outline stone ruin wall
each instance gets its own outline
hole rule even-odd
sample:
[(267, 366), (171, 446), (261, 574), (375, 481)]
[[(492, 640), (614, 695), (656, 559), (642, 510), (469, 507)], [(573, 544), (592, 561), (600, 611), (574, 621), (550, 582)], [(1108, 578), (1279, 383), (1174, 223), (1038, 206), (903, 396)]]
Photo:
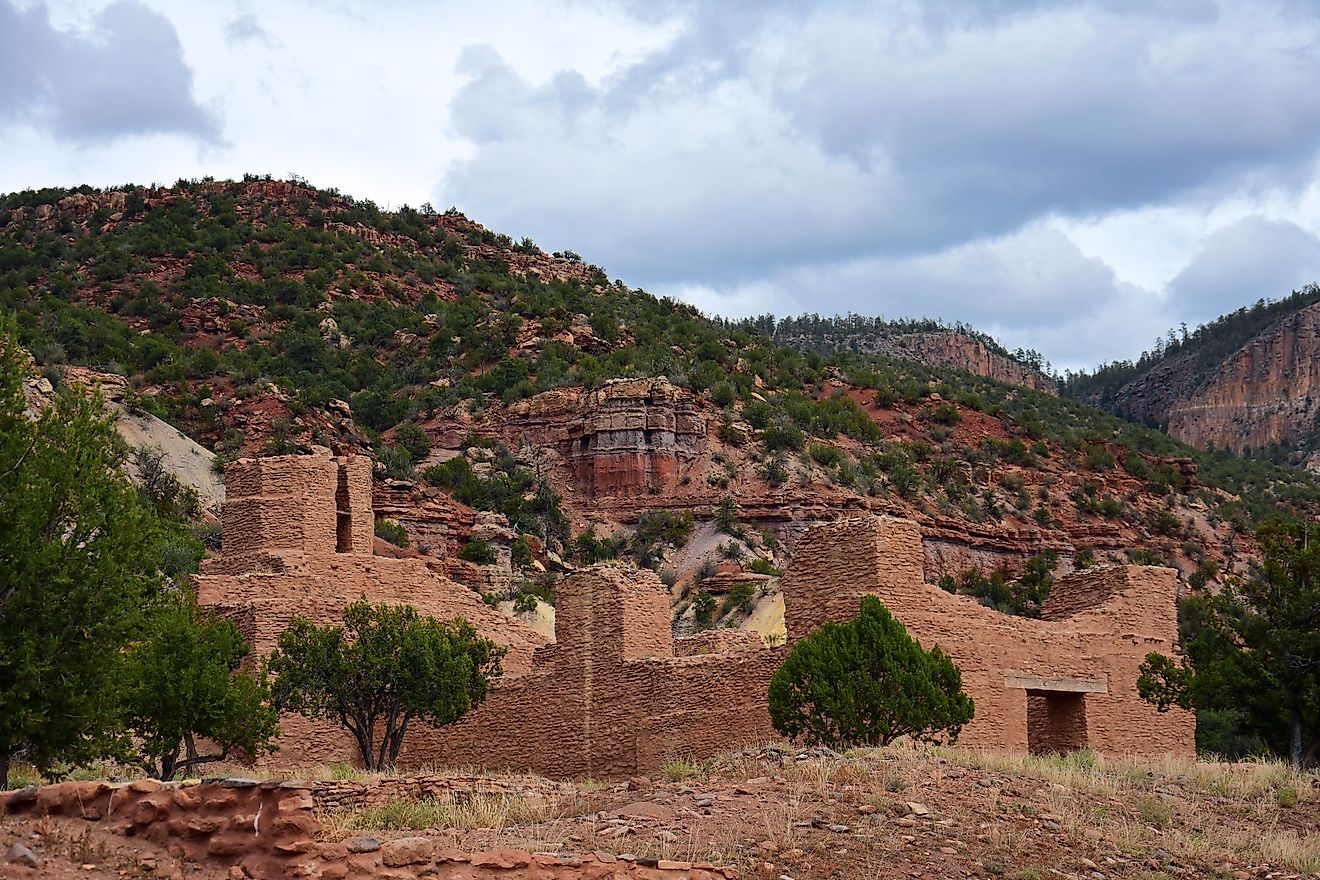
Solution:
[(413, 737), (404, 750), (410, 763), (440, 765), (480, 763), (489, 768), (529, 771), (551, 776), (613, 778), (654, 770), (674, 756), (709, 756), (728, 749), (732, 743), (773, 739), (765, 697), (770, 676), (783, 658), (782, 650), (678, 656), (670, 632), (668, 593), (653, 573), (598, 566), (576, 573), (561, 582), (555, 615), (562, 635), (557, 644), (538, 650), (531, 673), (506, 679), (493, 688), (485, 703), (456, 724)]
[[(142, 780), (130, 783), (74, 782), (0, 792), (0, 816), (10, 821), (37, 820), (48, 823), (57, 820), (124, 837), (148, 840), (187, 862), (189, 873), (199, 866), (231, 867), (229, 872), (259, 880), (301, 877), (330, 879), (427, 877), (449, 880), (537, 878), (541, 880), (582, 880), (609, 877), (625, 880), (730, 880), (737, 872), (707, 864), (596, 854), (580, 856), (507, 849), (473, 854), (441, 846), (434, 837), (405, 837), (383, 840), (362, 836), (318, 841), (323, 826), (317, 812), (328, 805), (323, 787), (311, 782), (227, 779), (194, 784)], [(455, 788), (436, 784), (434, 793), (455, 792)]]
[[(205, 561), (195, 581), (199, 601), (233, 620), (256, 658), (269, 653), (295, 615), (322, 624), (341, 621), (342, 608), (364, 595), (374, 603), (411, 604), (424, 614), (442, 619), (465, 618), (483, 634), (509, 649), (502, 666), (512, 675), (529, 668), (534, 651), (547, 641), (535, 631), (487, 606), (474, 591), (451, 581), (419, 559), (398, 559), (372, 555), (374, 524), (371, 503), (371, 470), (369, 458), (320, 455), (237, 460), (226, 467), (227, 496), (222, 511), (222, 556)], [(352, 738), (339, 727), (290, 714), (281, 719), (280, 750), (264, 762), (295, 766), (345, 760), (356, 753)], [(347, 511), (348, 522), (338, 520), (337, 511)]]
[[(1083, 571), (1057, 579), (1041, 620), (1008, 616), (985, 607), (972, 598), (950, 594), (921, 580), (922, 538), (916, 524), (895, 518), (868, 518), (818, 525), (801, 544), (783, 581), (787, 628), (792, 641), (827, 620), (845, 620), (856, 614), (861, 595), (876, 594), (926, 649), (938, 644), (961, 668), (964, 688), (976, 703), (975, 719), (963, 729), (960, 744), (1003, 751), (1049, 751), (1063, 741), (1109, 753), (1194, 754), (1192, 713), (1177, 710), (1161, 713), (1137, 697), (1138, 665), (1151, 650), (1176, 655), (1176, 572), (1166, 568), (1123, 566)], [(1035, 723), (1029, 723), (1028, 707), (1033, 704)]]
[[(769, 680), (787, 652), (724, 633), (672, 640), (668, 593), (653, 574), (600, 565), (574, 573), (560, 583), (557, 611), (557, 644), (483, 604), (475, 593), (430, 570), (423, 560), (373, 557), (356, 536), (370, 528), (370, 471), (362, 459), (309, 456), (234, 462), (226, 516), (225, 556), (207, 562), (197, 580), (200, 600), (233, 618), (258, 655), (268, 652), (294, 614), (322, 622), (337, 621), (342, 607), (365, 593), (372, 602), (406, 602), (437, 618), (466, 617), (485, 635), (509, 647), (504, 677), (494, 684), (485, 703), (454, 726), (412, 729), (399, 758), (405, 766), (452, 765), (528, 771), (556, 777), (617, 777), (656, 770), (674, 756), (704, 758), (737, 746), (775, 738), (765, 701)], [(1174, 654), (1175, 573), (1168, 569), (1129, 567), (1089, 570), (1058, 579), (1040, 621), (1006, 616), (924, 582), (924, 542), (915, 522), (863, 516), (815, 527), (800, 539), (783, 585), (790, 642), (826, 621), (853, 618), (862, 594), (877, 594), (927, 649), (937, 643), (957, 661), (978, 712), (960, 740), (970, 746), (1013, 751), (1085, 746), (1112, 753), (1192, 753), (1191, 713), (1159, 713), (1136, 697), (1136, 668), (1150, 650)], [(286, 715), (276, 764), (290, 766), (352, 760), (356, 752), (349, 734), (329, 724)], [(305, 507), (326, 506), (347, 482), (352, 541), (342, 552), (336, 536), (342, 524)], [(268, 522), (275, 537), (264, 543), (257, 529)]]

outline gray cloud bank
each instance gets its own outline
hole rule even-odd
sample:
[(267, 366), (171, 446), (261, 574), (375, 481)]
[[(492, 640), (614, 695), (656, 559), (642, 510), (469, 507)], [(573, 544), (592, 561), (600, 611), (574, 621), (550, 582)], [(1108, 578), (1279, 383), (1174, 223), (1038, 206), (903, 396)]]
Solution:
[(192, 97), (192, 72), (185, 62), (177, 33), (168, 18), (132, 0), (119, 0), (100, 10), (88, 32), (59, 30), (53, 25), (44, 3), (22, 10), (7, 0), (0, 0), (0, 128), (16, 124), (34, 125), (72, 142), (88, 144), (136, 134), (175, 132), (214, 142), (219, 136), (219, 125), (214, 115), (198, 105)]
[(597, 85), (568, 70), (542, 83), (530, 83), (491, 47), (470, 47), (457, 68), (469, 80), (451, 108), (453, 127), (476, 147), (473, 157), (453, 165), (439, 192), (495, 227), (580, 251), (622, 277), (661, 289), (681, 289), (710, 311), (859, 311), (965, 320), (995, 329), (1015, 343), (1041, 338), (1103, 357), (1119, 349), (1088, 331), (1140, 316), (1150, 321), (1207, 318), (1262, 296), (1278, 296), (1316, 270), (1316, 237), (1294, 224), (1244, 221), (1208, 243), (1166, 292), (1139, 291), (1046, 224), (1051, 218), (1082, 219), (1155, 205), (1196, 205), (1233, 193), (1304, 189), (1313, 178), (1320, 149), (1320, 7), (1300, 2), (1099, 2), (881, 3), (671, 4), (628, 7), (641, 17), (682, 20), (676, 39)]

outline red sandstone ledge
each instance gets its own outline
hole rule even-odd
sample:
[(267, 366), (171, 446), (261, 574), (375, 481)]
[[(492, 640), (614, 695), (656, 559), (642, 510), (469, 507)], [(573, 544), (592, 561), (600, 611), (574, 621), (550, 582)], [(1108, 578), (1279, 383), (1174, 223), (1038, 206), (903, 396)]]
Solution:
[(731, 880), (738, 876), (734, 870), (712, 865), (597, 853), (586, 855), (566, 855), (507, 849), (473, 854), (437, 846), (434, 838), (417, 836), (382, 841), (365, 836), (330, 842), (317, 840), (322, 828), (313, 794), (318, 784), (300, 780), (272, 781), (232, 778), (191, 784), (140, 780), (130, 783), (72, 782), (0, 792), (0, 816), (57, 816), (95, 823), (103, 830), (129, 838), (138, 837), (177, 851), (198, 863), (239, 869), (240, 875), (255, 880), (289, 877), (325, 878), (425, 876), (439, 878), (537, 878), (541, 880), (585, 880), (589, 878), (626, 878), (638, 880)]

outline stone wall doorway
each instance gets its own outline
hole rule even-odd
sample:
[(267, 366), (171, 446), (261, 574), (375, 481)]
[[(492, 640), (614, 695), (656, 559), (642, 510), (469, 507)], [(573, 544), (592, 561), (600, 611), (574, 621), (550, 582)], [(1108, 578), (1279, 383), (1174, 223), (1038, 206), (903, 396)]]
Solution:
[(1027, 708), (1028, 752), (1034, 755), (1059, 754), (1088, 748), (1085, 693), (1071, 692), (1026, 690)]
[(1089, 748), (1086, 695), (1092, 693), (1108, 693), (1108, 677), (1097, 679), (1033, 675), (1010, 672), (1005, 675), (1005, 687), (1024, 690), (1026, 710), (1027, 744), (1029, 753), (1036, 755), (1059, 754)]

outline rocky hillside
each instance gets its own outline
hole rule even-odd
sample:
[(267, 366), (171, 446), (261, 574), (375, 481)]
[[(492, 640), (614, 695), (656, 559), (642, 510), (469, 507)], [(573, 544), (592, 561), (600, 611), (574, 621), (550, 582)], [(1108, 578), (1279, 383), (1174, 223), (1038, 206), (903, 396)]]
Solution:
[(936, 367), (946, 367), (1051, 394), (1057, 394), (1057, 383), (1047, 374), (1043, 359), (1038, 353), (1022, 351), (1011, 353), (991, 337), (964, 325), (947, 326), (936, 321), (892, 321), (855, 315), (831, 318), (810, 315), (776, 320), (772, 315), (729, 324), (733, 327), (755, 330), (782, 344), (827, 355), (838, 351), (877, 355), (894, 360), (909, 360)]
[(1093, 374), (1070, 377), (1065, 393), (1125, 417), (1163, 428), (1176, 439), (1202, 449), (1225, 449), (1240, 454), (1253, 454), (1292, 464), (1318, 465), (1320, 457), (1320, 288), (1312, 286), (1278, 302), (1262, 302), (1221, 318), (1184, 336), (1172, 336), (1137, 362), (1108, 365)]
[[(530, 610), (551, 597), (558, 571), (611, 556), (658, 568), (671, 589), (679, 628), (773, 620), (777, 576), (800, 533), (813, 522), (864, 509), (915, 517), (926, 530), (929, 578), (1016, 613), (1034, 613), (1053, 572), (1110, 561), (1166, 562), (1200, 585), (1244, 564), (1252, 549), (1243, 533), (1255, 518), (1283, 507), (1304, 510), (1320, 498), (1320, 487), (1305, 474), (1196, 450), (1078, 403), (985, 376), (1005, 366), (955, 342), (917, 342), (947, 332), (913, 326), (886, 352), (780, 344), (756, 328), (708, 320), (689, 306), (634, 290), (571, 253), (550, 254), (487, 230), (456, 212), (382, 211), (372, 204), (297, 183), (250, 178), (238, 182), (184, 181), (171, 188), (24, 192), (0, 198), (0, 309), (17, 314), (22, 339), (53, 386), (83, 366), (115, 376), (124, 410), (155, 415), (225, 459), (323, 448), (366, 452), (376, 457), (379, 552), (421, 554), (481, 592)], [(935, 364), (940, 356), (976, 372)]]

